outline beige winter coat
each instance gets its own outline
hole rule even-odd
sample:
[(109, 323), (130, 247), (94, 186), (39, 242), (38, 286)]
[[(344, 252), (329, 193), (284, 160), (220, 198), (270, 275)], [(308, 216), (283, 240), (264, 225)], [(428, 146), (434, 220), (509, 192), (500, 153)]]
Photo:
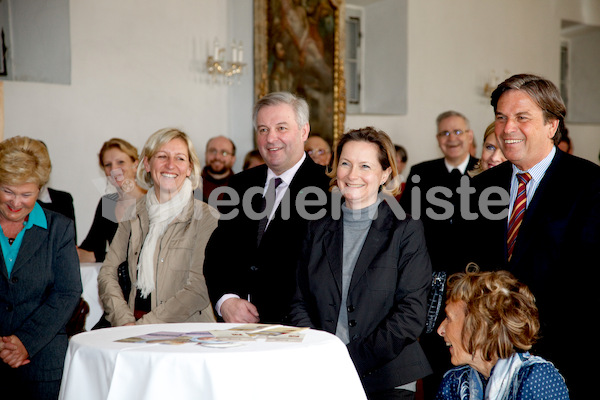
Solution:
[[(121, 326), (127, 323), (145, 324), (195, 322), (214, 322), (215, 318), (208, 295), (203, 269), (205, 247), (218, 221), (218, 213), (215, 209), (192, 197), (180, 215), (171, 222), (156, 247), (155, 257), (155, 288), (151, 295), (152, 302), (151, 307), (152, 311), (136, 321), (133, 314), (136, 294), (137, 263), (141, 248), (149, 229), (149, 219), (146, 207), (146, 195), (137, 200), (135, 214), (130, 219), (120, 223), (98, 276), (99, 293), (107, 319), (114, 326)], [(124, 298), (117, 277), (117, 268), (126, 258), (129, 263), (129, 272), (132, 283), (128, 303)]]

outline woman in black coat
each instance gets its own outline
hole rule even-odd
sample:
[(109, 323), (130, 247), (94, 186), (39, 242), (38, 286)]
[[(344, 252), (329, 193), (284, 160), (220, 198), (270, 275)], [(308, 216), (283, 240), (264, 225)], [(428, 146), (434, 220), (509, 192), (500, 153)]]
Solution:
[(404, 215), (393, 197), (398, 186), (393, 144), (385, 133), (369, 127), (345, 133), (337, 146), (331, 178), (333, 186), (337, 186), (343, 198), (341, 217), (335, 218), (336, 213), (311, 223), (305, 240), (297, 274), (297, 289), (290, 316), (293, 324), (333, 332), (346, 344), (369, 399), (414, 399), (417, 380), (432, 372), (417, 340), (425, 325), (427, 297), (431, 282), (431, 266), (425, 243), (422, 224)]

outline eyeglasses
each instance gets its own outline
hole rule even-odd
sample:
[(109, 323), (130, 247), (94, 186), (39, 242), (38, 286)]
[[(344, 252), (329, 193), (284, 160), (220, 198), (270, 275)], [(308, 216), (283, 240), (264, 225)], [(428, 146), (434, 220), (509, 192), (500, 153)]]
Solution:
[(315, 149), (313, 150), (309, 150), (307, 151), (308, 155), (312, 156), (313, 155), (319, 155), (319, 156), (323, 155), (327, 153), (329, 153), (329, 151), (322, 149)]
[(446, 131), (440, 132), (436, 135), (441, 138), (444, 137), (448, 137), (452, 134), (453, 134), (458, 137), (459, 136), (463, 134), (465, 132), (462, 130), (455, 130), (451, 131)]
[(218, 154), (223, 155), (221, 156), (226, 157), (232, 155), (234, 153), (223, 150), (222, 151), (215, 149), (210, 149), (206, 152), (209, 154), (214, 156)]

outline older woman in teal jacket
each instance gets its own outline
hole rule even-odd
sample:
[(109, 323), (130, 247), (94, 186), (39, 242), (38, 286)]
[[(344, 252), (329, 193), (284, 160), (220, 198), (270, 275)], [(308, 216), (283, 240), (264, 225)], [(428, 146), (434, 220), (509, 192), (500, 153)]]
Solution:
[(40, 142), (26, 137), (13, 137), (0, 143), (0, 243), (2, 254), (0, 266), (0, 397), (26, 399), (57, 399), (68, 341), (65, 327), (79, 301), (82, 289), (73, 222), (64, 216), (48, 210), (44, 211), (36, 201), (41, 187), (48, 181), (51, 165), (46, 147)]

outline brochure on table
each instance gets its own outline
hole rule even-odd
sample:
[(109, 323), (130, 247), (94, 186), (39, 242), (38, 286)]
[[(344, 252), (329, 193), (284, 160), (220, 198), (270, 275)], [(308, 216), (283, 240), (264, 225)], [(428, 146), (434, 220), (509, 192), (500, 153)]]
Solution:
[(179, 345), (189, 343), (194, 343), (209, 347), (230, 347), (242, 345), (246, 341), (251, 341), (262, 340), (270, 342), (301, 342), (304, 337), (304, 332), (307, 328), (268, 324), (245, 324), (228, 329), (191, 332), (180, 332), (164, 331), (154, 332), (142, 335), (120, 339), (114, 342), (157, 344)]

